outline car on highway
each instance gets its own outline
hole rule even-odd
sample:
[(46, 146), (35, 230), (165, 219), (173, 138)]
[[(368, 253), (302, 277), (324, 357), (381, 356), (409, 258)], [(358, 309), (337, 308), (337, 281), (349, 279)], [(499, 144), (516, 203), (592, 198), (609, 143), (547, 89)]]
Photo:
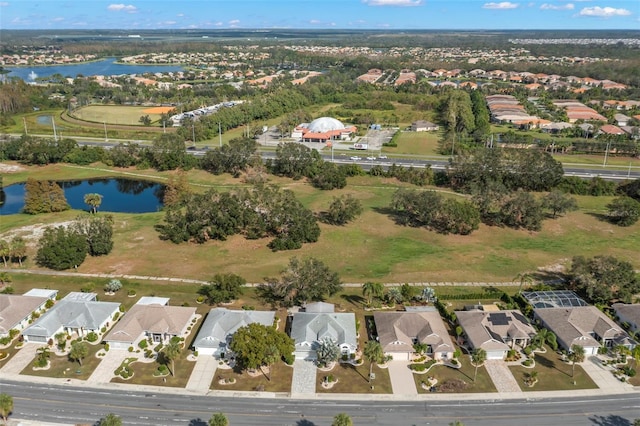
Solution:
[(381, 159), (386, 159), (389, 158), (385, 155), (380, 155), (376, 158)]
[(362, 159), (361, 157), (357, 156), (351, 156), (351, 158), (350, 156), (351, 160), (357, 161)]
[(370, 156), (365, 158), (368, 160), (374, 160), (377, 158), (373, 156)]

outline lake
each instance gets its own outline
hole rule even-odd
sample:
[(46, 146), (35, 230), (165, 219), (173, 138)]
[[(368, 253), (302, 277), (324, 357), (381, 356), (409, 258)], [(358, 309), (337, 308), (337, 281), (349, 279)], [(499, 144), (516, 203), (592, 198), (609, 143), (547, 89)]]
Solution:
[[(68, 203), (72, 209), (85, 210), (90, 209), (84, 202), (84, 195), (90, 193), (97, 193), (103, 196), (102, 203), (98, 210), (104, 212), (141, 213), (156, 212), (162, 208), (165, 186), (155, 182), (121, 178), (99, 179), (64, 181), (57, 182), (63, 189)], [(24, 206), (25, 184), (20, 183), (5, 187), (0, 192), (0, 215), (7, 215), (20, 213)]]
[(183, 71), (185, 69), (181, 66), (163, 65), (131, 65), (115, 64), (117, 58), (108, 58), (99, 61), (79, 64), (44, 66), (35, 66), (11, 68), (5, 68), (11, 72), (6, 77), (19, 77), (28, 82), (33, 81), (39, 77), (47, 77), (56, 74), (60, 74), (65, 77), (75, 78), (79, 75), (86, 76), (104, 75), (141, 74), (149, 72), (153, 73), (158, 72), (162, 73)]

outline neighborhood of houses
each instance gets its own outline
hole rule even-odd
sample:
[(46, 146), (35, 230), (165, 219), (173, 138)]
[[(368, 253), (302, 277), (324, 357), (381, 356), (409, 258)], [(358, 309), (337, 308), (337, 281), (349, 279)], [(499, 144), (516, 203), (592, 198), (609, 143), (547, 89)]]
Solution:
[[(84, 340), (107, 349), (98, 353), (106, 365), (108, 358), (116, 361), (101, 379), (107, 382), (115, 377), (114, 366), (149, 345), (165, 344), (177, 338), (184, 342), (191, 335), (190, 356), (195, 363), (203, 362), (204, 368), (194, 368), (192, 378), (205, 382), (203, 390), (208, 390), (219, 366), (233, 363), (234, 355), (230, 343), (236, 330), (255, 322), (285, 332), (295, 341), (294, 364), (292, 392), (315, 393), (315, 374), (309, 378), (309, 367), (315, 372), (318, 348), (329, 339), (339, 348), (339, 361), (355, 363), (363, 356), (361, 332), (379, 342), (385, 357), (385, 363), (403, 365), (402, 374), (411, 376), (410, 365), (419, 357), (454, 368), (460, 363), (455, 359), (481, 349), (486, 353), (486, 360), (501, 363), (516, 352), (528, 359), (526, 348), (533, 343), (541, 329), (546, 329), (556, 336), (559, 351), (566, 355), (571, 353), (576, 346), (583, 348), (586, 356), (583, 363), (590, 363), (597, 357), (623, 348), (630, 352), (638, 344), (633, 337), (640, 328), (640, 304), (615, 303), (612, 307), (615, 321), (595, 306), (590, 306), (575, 293), (567, 290), (525, 291), (521, 293), (529, 306), (528, 316), (516, 309), (506, 309), (498, 303), (474, 304), (454, 311), (450, 319), (444, 320), (439, 310), (431, 303), (408, 305), (400, 310), (376, 310), (365, 316), (366, 324), (362, 326), (354, 313), (336, 309), (332, 303), (316, 302), (289, 309), (285, 321), (280, 321), (275, 311), (237, 310), (220, 307), (212, 308), (203, 320), (195, 307), (170, 305), (170, 298), (151, 296), (142, 297), (126, 312), (120, 303), (98, 300), (98, 294), (89, 292), (71, 292), (60, 299), (57, 289), (33, 289), (22, 295), (0, 294), (0, 336), (5, 350), (17, 341), (18, 351), (7, 361), (0, 363), (0, 371), (21, 371), (29, 368), (37, 347), (52, 345), (61, 338)], [(406, 379), (401, 386), (393, 389), (394, 393), (412, 393)], [(31, 353), (31, 358), (17, 356), (21, 352)], [(311, 381), (300, 386), (300, 380)], [(9, 353), (0, 351), (8, 359)], [(17, 369), (12, 363), (21, 363)]]

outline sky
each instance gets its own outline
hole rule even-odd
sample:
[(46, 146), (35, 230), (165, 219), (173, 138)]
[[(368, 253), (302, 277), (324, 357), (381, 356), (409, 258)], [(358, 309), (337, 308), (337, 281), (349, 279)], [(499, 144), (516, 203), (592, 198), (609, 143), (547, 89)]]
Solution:
[(160, 29), (226, 29), (233, 28), (256, 29), (280, 28), (329, 29), (474, 29), (623, 29), (640, 30), (640, 0), (547, 0), (543, 1), (427, 0), (168, 0), (0, 0), (0, 29), (82, 29), (86, 30), (105, 29), (145, 30)]

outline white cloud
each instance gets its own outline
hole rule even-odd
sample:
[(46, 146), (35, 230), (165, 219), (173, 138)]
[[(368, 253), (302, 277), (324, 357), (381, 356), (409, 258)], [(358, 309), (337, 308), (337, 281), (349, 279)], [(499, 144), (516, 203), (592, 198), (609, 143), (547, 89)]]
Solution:
[(223, 22), (217, 21), (219, 22), (214, 23), (214, 27), (215, 26), (219, 27), (223, 25)]
[(0, 7), (4, 7), (9, 6), (9, 2), (0, 2)]
[(601, 7), (597, 6), (595, 7), (587, 7), (582, 9), (579, 13), (580, 16), (604, 17), (623, 16), (628, 16), (632, 14), (629, 10), (621, 8), (605, 7)]
[(573, 3), (568, 3), (564, 5), (560, 5), (544, 3), (540, 7), (541, 10), (573, 10), (575, 7)]
[(179, 17), (184, 17), (184, 14), (182, 13), (180, 13), (175, 16)]
[(55, 17), (57, 18), (53, 18), (52, 21), (55, 22), (61, 22), (65, 20), (65, 18), (61, 17)]
[(321, 21), (316, 19), (311, 19), (313, 20), (309, 20), (309, 24), (313, 25), (317, 25), (321, 24)]
[(518, 3), (506, 2), (500, 2), (498, 3), (492, 2), (488, 3), (485, 3), (482, 7), (486, 9), (514, 9), (518, 7)]
[(230, 25), (236, 25), (240, 23), (240, 20), (234, 19), (236, 20), (232, 20), (227, 23)]
[(136, 7), (132, 5), (118, 4), (111, 4), (106, 8), (110, 11), (114, 11), (118, 12), (122, 11), (130, 13), (134, 13), (138, 12)]
[(159, 23), (162, 25), (167, 25), (172, 26), (170, 25), (174, 25), (178, 22), (174, 21), (170, 20), (171, 21), (164, 21)]
[(418, 6), (423, 4), (423, 0), (362, 0), (362, 4), (363, 3), (370, 6), (394, 6), (407, 7)]

